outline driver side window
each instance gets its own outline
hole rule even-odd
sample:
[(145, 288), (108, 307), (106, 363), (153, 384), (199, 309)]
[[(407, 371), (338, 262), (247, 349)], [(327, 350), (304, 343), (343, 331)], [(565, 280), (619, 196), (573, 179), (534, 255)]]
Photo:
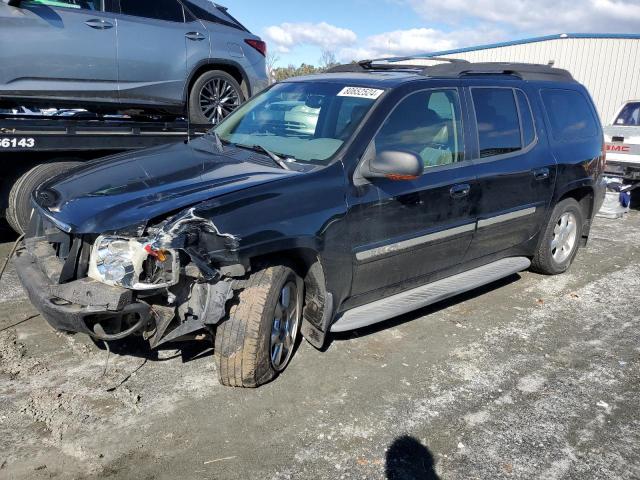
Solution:
[(458, 93), (456, 89), (418, 91), (404, 99), (389, 116), (382, 128), (375, 137), (375, 146), (378, 153), (386, 150), (397, 151), (410, 151), (420, 156), (426, 169), (433, 167), (452, 164), (464, 160), (464, 149), (461, 108)]

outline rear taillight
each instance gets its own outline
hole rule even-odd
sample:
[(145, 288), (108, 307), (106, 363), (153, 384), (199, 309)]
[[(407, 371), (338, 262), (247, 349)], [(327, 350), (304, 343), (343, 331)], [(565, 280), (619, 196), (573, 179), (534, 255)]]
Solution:
[(245, 43), (252, 47), (264, 56), (268, 55), (267, 54), (267, 45), (264, 41), (252, 39), (245, 39)]
[(602, 170), (604, 170), (606, 166), (607, 154), (607, 145), (605, 140), (603, 138), (602, 149), (601, 164)]

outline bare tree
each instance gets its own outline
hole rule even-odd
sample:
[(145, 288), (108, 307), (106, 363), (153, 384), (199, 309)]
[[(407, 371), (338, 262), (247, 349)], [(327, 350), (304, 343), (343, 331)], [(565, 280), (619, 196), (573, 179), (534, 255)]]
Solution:
[(325, 70), (330, 68), (338, 64), (335, 53), (332, 51), (326, 50), (322, 50), (321, 57), (319, 61), (321, 68)]
[(269, 51), (266, 57), (266, 65), (270, 83), (276, 82), (275, 75), (276, 64), (280, 61), (280, 57), (275, 52)]

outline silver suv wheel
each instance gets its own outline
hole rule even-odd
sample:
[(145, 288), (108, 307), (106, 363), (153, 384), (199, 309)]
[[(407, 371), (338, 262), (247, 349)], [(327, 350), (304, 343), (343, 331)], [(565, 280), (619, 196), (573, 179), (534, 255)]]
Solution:
[(564, 262), (572, 255), (577, 239), (577, 220), (574, 214), (570, 212), (565, 212), (559, 219), (554, 229), (554, 233), (551, 243), (551, 250), (553, 258), (558, 264), (562, 264)]
[(289, 281), (282, 289), (277, 303), (275, 307), (271, 336), (270, 347), (271, 362), (274, 369), (279, 372), (283, 370), (287, 365), (294, 350), (300, 323), (300, 318), (299, 299), (297, 286), (293, 281)]

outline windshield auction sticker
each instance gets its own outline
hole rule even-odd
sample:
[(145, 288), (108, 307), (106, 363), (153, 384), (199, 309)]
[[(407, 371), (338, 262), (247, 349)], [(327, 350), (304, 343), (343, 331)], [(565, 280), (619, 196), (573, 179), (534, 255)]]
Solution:
[(378, 89), (358, 87), (346, 87), (337, 95), (340, 97), (350, 97), (363, 98), (375, 100), (379, 98), (385, 90)]

